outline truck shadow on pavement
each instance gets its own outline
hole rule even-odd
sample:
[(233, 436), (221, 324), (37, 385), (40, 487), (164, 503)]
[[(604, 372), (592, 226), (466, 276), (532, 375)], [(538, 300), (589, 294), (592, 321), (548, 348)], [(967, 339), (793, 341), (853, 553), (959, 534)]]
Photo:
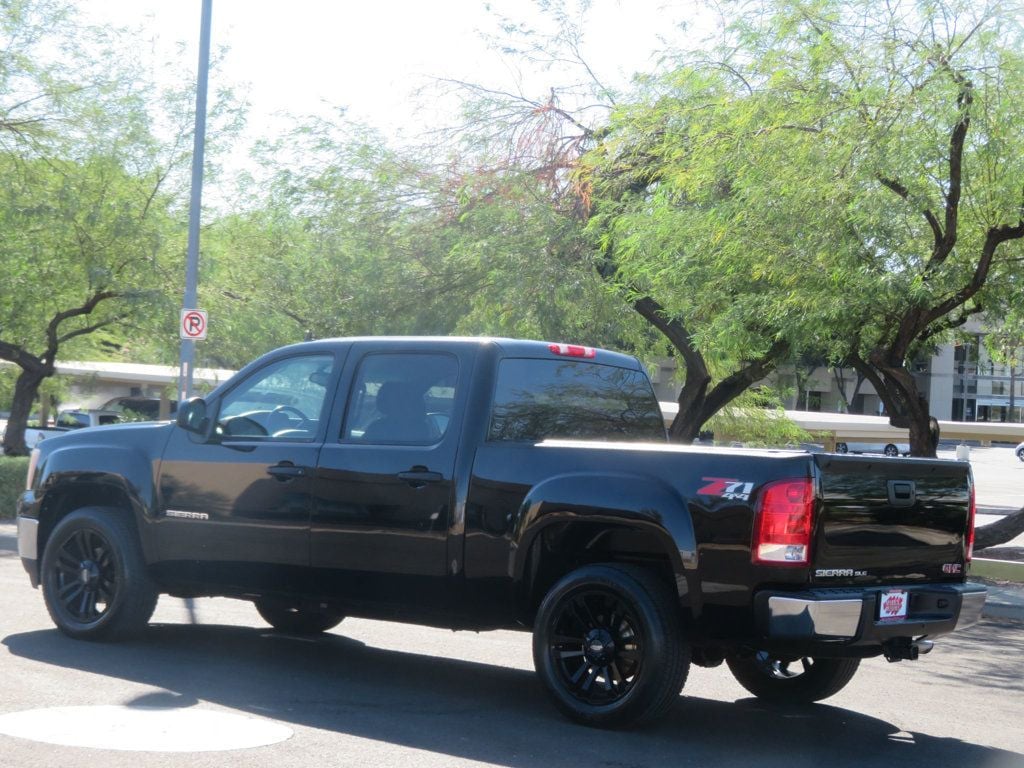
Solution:
[(231, 626), (166, 624), (151, 626), (143, 639), (114, 646), (72, 641), (53, 629), (10, 635), (2, 641), (11, 653), (23, 659), (156, 687), (165, 691), (138, 696), (131, 706), (186, 707), (207, 702), (297, 726), (356, 736), (459, 758), (518, 768), (706, 765), (723, 766), (866, 766), (900, 761), (907, 765), (1007, 766), (1024, 764), (1024, 756), (955, 739), (905, 732), (882, 720), (827, 705), (782, 709), (769, 707), (752, 698), (734, 703), (683, 695), (663, 722), (634, 731), (608, 732), (575, 725), (563, 719), (547, 701), (532, 671), (381, 649), (331, 633), (311, 642), (258, 629)]

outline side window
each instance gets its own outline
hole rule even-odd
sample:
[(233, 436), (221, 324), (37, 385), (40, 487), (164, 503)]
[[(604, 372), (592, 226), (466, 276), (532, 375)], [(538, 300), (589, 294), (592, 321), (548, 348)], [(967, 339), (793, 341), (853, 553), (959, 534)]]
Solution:
[(488, 439), (492, 441), (540, 441), (553, 438), (594, 440), (665, 441), (666, 433), (659, 406), (647, 377), (640, 371), (591, 363), (515, 358), (500, 361)]
[(448, 428), (454, 404), (458, 365), (457, 359), (449, 354), (370, 354), (360, 364), (349, 400), (341, 439), (362, 443), (412, 445), (431, 445), (441, 440)]
[(249, 439), (312, 440), (316, 434), (327, 397), (327, 385), (330, 379), (333, 357), (329, 355), (309, 355), (281, 360), (257, 371), (226, 395), (221, 402), (218, 418), (218, 432), (227, 437), (242, 437)]

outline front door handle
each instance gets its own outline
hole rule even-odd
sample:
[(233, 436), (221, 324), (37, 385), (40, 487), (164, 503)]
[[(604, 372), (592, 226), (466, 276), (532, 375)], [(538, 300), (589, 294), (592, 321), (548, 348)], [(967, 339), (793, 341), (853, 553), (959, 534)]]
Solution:
[(398, 478), (407, 483), (414, 488), (420, 488), (430, 483), (436, 483), (443, 480), (443, 476), (441, 473), (429, 471), (424, 467), (413, 467), (411, 470), (398, 473)]
[(282, 462), (278, 464), (270, 466), (266, 470), (268, 474), (275, 477), (280, 481), (285, 482), (298, 477), (305, 477), (308, 473), (308, 467), (294, 465), (290, 462)]

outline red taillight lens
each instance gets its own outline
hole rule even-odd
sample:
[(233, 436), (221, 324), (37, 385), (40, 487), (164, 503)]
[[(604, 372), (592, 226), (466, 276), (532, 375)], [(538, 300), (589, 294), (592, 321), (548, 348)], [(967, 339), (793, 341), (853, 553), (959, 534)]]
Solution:
[(976, 500), (973, 482), (970, 487), (969, 500), (969, 511), (968, 524), (966, 536), (966, 546), (965, 559), (967, 563), (971, 562), (973, 554), (973, 550), (975, 539)]
[(592, 358), (596, 357), (596, 349), (582, 346), (565, 344), (557, 344), (553, 343), (549, 345), (549, 350), (556, 355), (571, 357), (588, 358)]
[(752, 561), (756, 564), (781, 565), (805, 565), (809, 563), (811, 537), (813, 528), (814, 486), (810, 477), (772, 482), (762, 490), (755, 517), (754, 536), (752, 551)]

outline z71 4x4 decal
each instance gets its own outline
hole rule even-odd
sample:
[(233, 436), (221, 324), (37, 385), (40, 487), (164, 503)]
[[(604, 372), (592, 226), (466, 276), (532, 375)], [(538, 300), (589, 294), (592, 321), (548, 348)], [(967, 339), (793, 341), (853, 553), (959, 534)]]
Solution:
[(710, 496), (743, 501), (748, 501), (754, 486), (754, 482), (748, 482), (732, 478), (703, 477), (702, 480), (709, 483), (696, 491), (700, 495)]

